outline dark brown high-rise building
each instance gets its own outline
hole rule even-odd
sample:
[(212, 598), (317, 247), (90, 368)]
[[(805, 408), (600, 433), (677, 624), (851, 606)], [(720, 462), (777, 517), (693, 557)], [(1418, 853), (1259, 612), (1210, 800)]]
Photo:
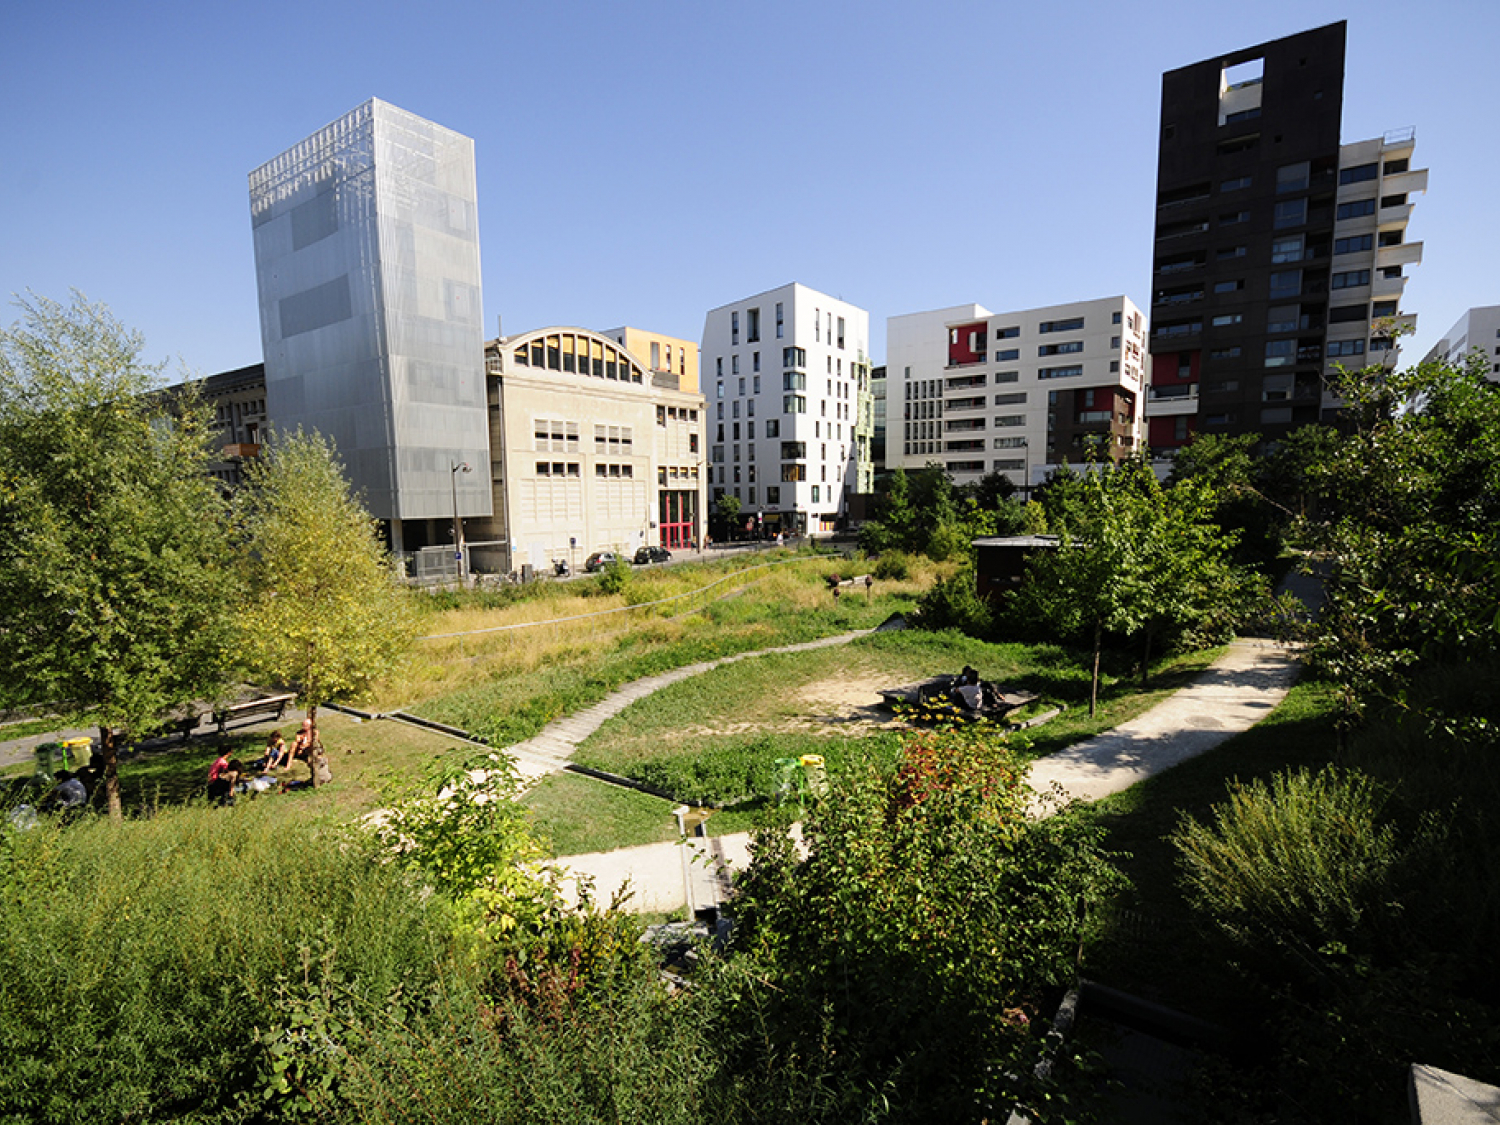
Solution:
[(1404, 242), (1412, 192), (1426, 190), (1426, 172), (1408, 169), (1415, 138), (1411, 130), (1345, 146), (1340, 141), (1346, 25), (1340, 22), (1167, 72), (1163, 75), (1154, 256), (1147, 443), (1157, 454), (1169, 454), (1195, 433), (1260, 433), (1268, 442), (1331, 413), (1338, 405), (1325, 391), (1325, 374), (1334, 363), (1358, 367), (1390, 350), (1391, 323), (1415, 321), (1399, 310), (1405, 267), (1420, 261), (1421, 246)]

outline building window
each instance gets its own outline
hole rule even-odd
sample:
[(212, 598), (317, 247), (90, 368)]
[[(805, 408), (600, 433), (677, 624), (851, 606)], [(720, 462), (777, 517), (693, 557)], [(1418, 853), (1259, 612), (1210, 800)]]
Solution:
[(802, 368), (806, 366), (806, 351), (800, 347), (788, 346), (783, 349), (783, 367), (788, 368)]
[(1333, 273), (1330, 279), (1330, 289), (1338, 289), (1365, 286), (1370, 283), (1370, 271), (1365, 269)]
[(785, 394), (783, 412), (787, 414), (800, 414), (806, 412), (806, 399), (804, 395), (796, 394)]
[(1249, 188), (1252, 184), (1252, 176), (1242, 176), (1228, 179), (1221, 183), (1220, 188), (1221, 192), (1229, 192)]
[(1299, 330), (1299, 307), (1294, 305), (1287, 306), (1274, 306), (1269, 309), (1267, 331), (1271, 333), (1293, 332)]
[(1081, 353), (1083, 349), (1083, 341), (1069, 341), (1055, 344), (1041, 345), (1038, 349), (1038, 357), (1047, 357), (1056, 355)]
[(1264, 366), (1268, 368), (1284, 366), (1288, 366), (1294, 362), (1296, 353), (1296, 341), (1291, 339), (1267, 341), (1265, 348), (1265, 359)]
[(1236, 313), (1234, 314), (1224, 314), (1213, 317), (1210, 322), (1212, 327), (1225, 327), (1240, 324), (1243, 318), (1241, 314)]
[(1071, 365), (1069, 366), (1043, 367), (1038, 369), (1037, 375), (1038, 379), (1046, 379), (1080, 377), (1083, 373), (1082, 365)]
[(1276, 264), (1294, 263), (1302, 260), (1304, 253), (1304, 237), (1300, 235), (1279, 238), (1273, 241), (1271, 249), (1271, 263)]
[(1020, 355), (1019, 350), (1014, 348), (1001, 350), (996, 352), (994, 358), (998, 362), (1008, 362), (1018, 360)]
[(1302, 225), (1306, 222), (1307, 208), (1307, 198), (1292, 199), (1277, 202), (1274, 210), (1273, 227), (1277, 230)]
[(1282, 194), (1293, 191), (1304, 190), (1309, 186), (1310, 165), (1307, 161), (1281, 166), (1277, 171), (1276, 190), (1277, 194)]
[(1271, 272), (1269, 280), (1269, 290), (1271, 298), (1300, 295), (1301, 290), (1302, 270), (1297, 270)]
[(1368, 252), (1372, 247), (1372, 235), (1368, 234), (1336, 239), (1333, 252), (1336, 256), (1351, 253)]
[(768, 438), (775, 438), (779, 436), (779, 419), (768, 419), (765, 425), (765, 436)]
[(1327, 346), (1327, 354), (1329, 358), (1357, 356), (1363, 355), (1365, 351), (1365, 341), (1356, 339), (1340, 341), (1330, 340)]
[(1336, 209), (1336, 220), (1343, 220), (1373, 215), (1376, 211), (1376, 200), (1369, 199), (1339, 204)]
[(746, 311), (746, 343), (757, 343), (760, 338), (760, 308), (753, 308)]
[[(784, 337), (784, 326), (783, 303), (779, 302), (775, 305), (776, 319), (776, 337), (779, 339)], [(768, 491), (768, 500), (769, 498), (769, 489)]]
[(1003, 339), (1018, 338), (1020, 331), (1019, 326), (1009, 326), (996, 329), (996, 339)]
[(739, 345), (740, 320), (738, 311), (731, 311), (731, 342), (733, 346)]
[(1218, 224), (1221, 226), (1233, 225), (1248, 222), (1250, 218), (1250, 212), (1241, 209), (1240, 211), (1223, 213), (1218, 216)]
[(1062, 320), (1041, 322), (1038, 327), (1038, 333), (1044, 333), (1083, 330), (1085, 322), (1083, 317), (1076, 317)]
[(1341, 169), (1338, 183), (1345, 185), (1374, 180), (1378, 177), (1379, 172), (1377, 164), (1372, 163)]

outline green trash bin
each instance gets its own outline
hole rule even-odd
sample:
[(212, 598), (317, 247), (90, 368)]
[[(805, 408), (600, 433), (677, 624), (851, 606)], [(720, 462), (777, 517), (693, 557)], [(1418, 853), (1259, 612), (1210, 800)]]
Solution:
[(803, 781), (803, 774), (797, 758), (778, 758), (773, 763), (775, 796), (778, 803), (784, 803), (797, 797)]
[(34, 750), (35, 763), (34, 768), (34, 776), (50, 785), (54, 780), (58, 757), (61, 747), (57, 742), (46, 742), (37, 745)]

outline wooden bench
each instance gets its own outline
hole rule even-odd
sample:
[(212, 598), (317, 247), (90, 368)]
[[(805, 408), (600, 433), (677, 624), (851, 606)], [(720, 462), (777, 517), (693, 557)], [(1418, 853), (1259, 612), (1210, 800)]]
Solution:
[(286, 710), (295, 700), (295, 695), (288, 693), (225, 706), (215, 710), (213, 714), (218, 733), (223, 734), (230, 723), (242, 721), (257, 721), (263, 718), (269, 718), (280, 721)]

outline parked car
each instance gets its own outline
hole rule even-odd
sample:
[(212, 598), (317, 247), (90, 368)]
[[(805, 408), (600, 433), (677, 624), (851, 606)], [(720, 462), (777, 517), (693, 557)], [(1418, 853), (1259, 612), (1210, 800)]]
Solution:
[(664, 563), (671, 560), (671, 553), (666, 549), (652, 544), (639, 548), (634, 557), (634, 565), (647, 565), (653, 563)]
[(597, 551), (589, 555), (585, 563), (586, 572), (593, 573), (601, 570), (617, 560), (617, 555), (610, 551)]

